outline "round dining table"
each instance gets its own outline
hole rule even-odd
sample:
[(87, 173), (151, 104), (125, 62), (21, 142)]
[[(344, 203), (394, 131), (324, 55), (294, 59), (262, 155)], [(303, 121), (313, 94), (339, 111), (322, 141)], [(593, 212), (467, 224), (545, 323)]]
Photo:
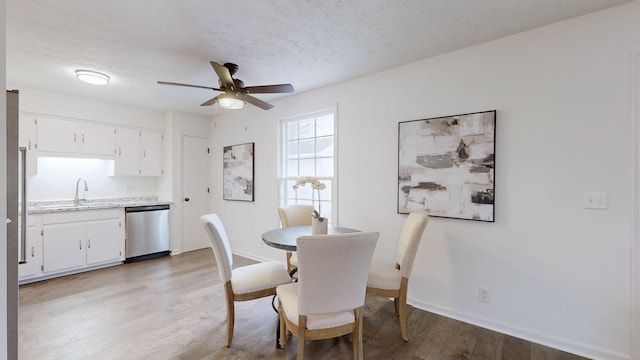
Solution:
[[(291, 227), (288, 227), (271, 230), (263, 233), (262, 238), (266, 245), (279, 249), (289, 251), (296, 251), (297, 247), (296, 242), (298, 237), (312, 235), (311, 226), (295, 226)], [(350, 233), (355, 232), (359, 232), (359, 230), (341, 227), (328, 227), (328, 234)]]

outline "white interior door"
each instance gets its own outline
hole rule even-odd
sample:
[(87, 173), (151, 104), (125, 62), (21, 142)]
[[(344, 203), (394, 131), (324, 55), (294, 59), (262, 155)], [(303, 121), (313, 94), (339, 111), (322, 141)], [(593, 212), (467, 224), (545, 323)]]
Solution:
[(204, 248), (209, 246), (208, 240), (199, 219), (202, 215), (207, 213), (209, 208), (209, 164), (208, 139), (204, 138), (189, 136), (183, 136), (182, 147), (182, 249), (183, 252)]

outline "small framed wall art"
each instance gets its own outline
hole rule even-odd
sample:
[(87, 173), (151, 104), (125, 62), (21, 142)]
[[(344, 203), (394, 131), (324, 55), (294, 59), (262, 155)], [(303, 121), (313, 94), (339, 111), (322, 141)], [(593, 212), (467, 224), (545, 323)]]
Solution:
[(494, 222), (495, 139), (496, 110), (434, 118), (400, 122), (398, 132), (398, 213), (407, 213), (418, 210), (424, 210), (431, 216)]
[(223, 200), (248, 201), (254, 201), (254, 143), (247, 143), (229, 146), (225, 146), (223, 150)]

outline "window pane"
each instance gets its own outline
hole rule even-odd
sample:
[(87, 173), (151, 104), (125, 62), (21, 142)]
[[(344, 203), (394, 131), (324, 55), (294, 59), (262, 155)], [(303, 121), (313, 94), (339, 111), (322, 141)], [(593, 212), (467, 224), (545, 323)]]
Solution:
[(329, 202), (333, 199), (331, 199), (332, 189), (333, 188), (332, 184), (333, 180), (322, 179), (321, 182), (325, 184), (326, 188), (320, 192), (320, 199), (324, 202)]
[(315, 176), (315, 160), (313, 159), (301, 159), (299, 162), (299, 175), (302, 176)]
[[(309, 183), (305, 185), (300, 187), (299, 186), (297, 190), (294, 190), (294, 194), (296, 195), (298, 200), (302, 199), (311, 200), (314, 195), (312, 192), (313, 190)], [(316, 197), (317, 199), (317, 195), (316, 193)]]
[(316, 118), (316, 136), (319, 137), (329, 135), (333, 135), (334, 132), (333, 127), (333, 114), (325, 115)]
[(333, 158), (318, 158), (316, 161), (316, 175), (319, 176), (325, 176), (329, 177), (333, 176), (333, 169), (334, 171), (333, 162)]
[(317, 138), (316, 141), (316, 156), (330, 157), (334, 155), (333, 146), (333, 137), (331, 136), (329, 137)]
[(288, 177), (295, 177), (299, 176), (298, 167), (298, 161), (296, 160), (288, 160), (286, 164), (285, 176)]
[(311, 138), (313, 139), (305, 140), (301, 140), (299, 143), (299, 156), (305, 158), (314, 157), (316, 152), (315, 149), (315, 139)]
[(294, 159), (298, 158), (299, 154), (299, 150), (298, 145), (299, 147), (298, 141), (288, 141), (286, 145), (286, 158), (289, 159)]
[(311, 119), (307, 119), (299, 121), (299, 137), (300, 139), (304, 139), (313, 138), (315, 135), (315, 123), (312, 117)]
[(285, 129), (286, 134), (285, 139), (290, 140), (297, 139), (298, 137), (298, 122), (294, 121), (286, 123), (286, 131)]

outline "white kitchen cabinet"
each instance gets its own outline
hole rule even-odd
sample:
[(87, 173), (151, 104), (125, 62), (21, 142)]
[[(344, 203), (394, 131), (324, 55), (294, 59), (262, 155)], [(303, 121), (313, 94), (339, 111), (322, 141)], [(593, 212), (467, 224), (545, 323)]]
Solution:
[(67, 223), (46, 224), (43, 228), (43, 265), (42, 270), (44, 274), (74, 269), (82, 267), (85, 263), (84, 259), (85, 225), (81, 222), (69, 222)]
[(124, 210), (120, 209), (92, 210), (46, 213), (42, 215), (42, 272), (44, 276), (90, 270), (97, 267), (121, 263), (124, 259)]
[(163, 175), (162, 159), (163, 139), (163, 134), (159, 132), (150, 131), (131, 128), (118, 128), (116, 131), (116, 147), (115, 170), (115, 175), (131, 175), (154, 176), (159, 176)]
[(115, 127), (111, 126), (94, 123), (53, 118), (39, 117), (37, 120), (38, 150), (40, 155), (54, 154), (61, 156), (102, 157), (113, 158), (115, 151)]
[(30, 116), (21, 114), (19, 118), (19, 146), (27, 148), (27, 155), (26, 153), (27, 161), (26, 171), (27, 176), (37, 175), (37, 120), (35, 116)]
[(106, 156), (113, 157), (115, 153), (115, 126), (90, 123), (83, 123), (79, 129), (81, 136), (81, 140), (78, 151), (83, 154), (90, 155)]
[[(42, 262), (41, 235), (36, 221), (42, 217), (36, 216), (29, 216), (27, 222), (25, 254), (25, 262), (18, 265), (18, 276), (19, 280), (23, 280), (35, 277), (39, 274), (39, 269)], [(21, 257), (22, 249), (20, 245), (18, 249), (19, 253), (19, 260)]]
[(140, 133), (138, 129), (128, 128), (116, 128), (116, 144), (115, 175), (139, 175), (140, 171), (139, 163), (140, 141)]
[(163, 175), (162, 159), (163, 143), (163, 136), (161, 133), (148, 131), (141, 131), (141, 138), (140, 147), (141, 151), (140, 166), (141, 171), (140, 174), (146, 176), (159, 176)]
[(121, 227), (122, 223), (120, 218), (111, 218), (109, 219), (85, 222), (86, 229), (87, 247), (86, 264), (89, 265), (121, 260), (123, 255), (122, 242), (113, 240), (121, 238)]

